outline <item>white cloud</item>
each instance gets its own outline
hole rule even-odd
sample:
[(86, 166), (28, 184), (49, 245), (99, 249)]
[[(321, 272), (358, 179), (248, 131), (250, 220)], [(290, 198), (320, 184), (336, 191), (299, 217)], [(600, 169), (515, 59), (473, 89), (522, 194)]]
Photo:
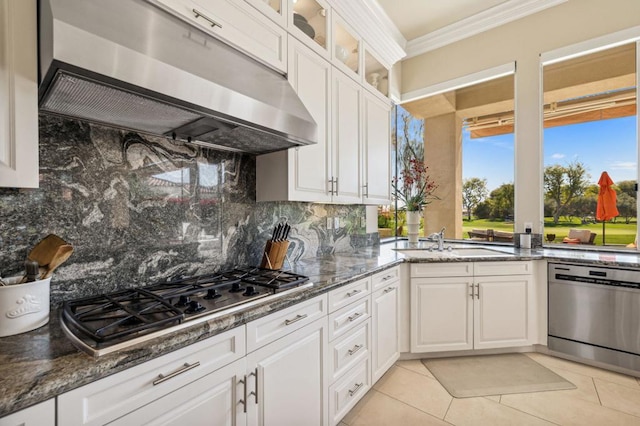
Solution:
[(551, 155), (551, 158), (554, 159), (561, 159), (565, 157), (565, 154), (559, 153), (555, 153)]
[(636, 162), (635, 162), (614, 161), (616, 162), (611, 163), (611, 169), (620, 170), (635, 170), (637, 166)]

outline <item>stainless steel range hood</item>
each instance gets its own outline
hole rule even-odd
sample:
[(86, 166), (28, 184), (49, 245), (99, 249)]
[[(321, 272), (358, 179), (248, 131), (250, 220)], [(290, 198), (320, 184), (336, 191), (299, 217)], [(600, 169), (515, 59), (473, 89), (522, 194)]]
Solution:
[(285, 77), (143, 0), (39, 0), (39, 25), (40, 111), (68, 116), (156, 135), (166, 135), (211, 146), (257, 154), (275, 151), (317, 142), (317, 126)]

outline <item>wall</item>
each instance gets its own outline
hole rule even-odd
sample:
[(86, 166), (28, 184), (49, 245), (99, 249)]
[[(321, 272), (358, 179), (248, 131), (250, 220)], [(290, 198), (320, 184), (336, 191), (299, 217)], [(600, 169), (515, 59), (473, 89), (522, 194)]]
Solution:
[(406, 93), (494, 67), (516, 62), (516, 133), (515, 208), (516, 230), (521, 231), (524, 222), (534, 222), (534, 232), (539, 232), (543, 223), (542, 200), (542, 145), (540, 99), (541, 84), (539, 54), (632, 27), (640, 25), (640, 2), (636, 0), (580, 0), (571, 1), (458, 42), (402, 62), (402, 92)]
[[(301, 258), (350, 251), (359, 246), (374, 243), (376, 235), (364, 233), (365, 208), (361, 206), (344, 206), (289, 202), (255, 203), (255, 157), (223, 151), (217, 151), (125, 131), (42, 114), (39, 122), (40, 188), (34, 190), (0, 189), (0, 273), (5, 276), (21, 273), (26, 253), (49, 232), (59, 235), (73, 245), (74, 253), (68, 261), (54, 273), (51, 285), (51, 299), (54, 306), (64, 300), (147, 284), (171, 276), (201, 274), (236, 265), (258, 265), (261, 259), (263, 248), (277, 222), (286, 216), (292, 226), (289, 256), (292, 263)], [(340, 217), (346, 225), (339, 230), (327, 229), (327, 217)]]

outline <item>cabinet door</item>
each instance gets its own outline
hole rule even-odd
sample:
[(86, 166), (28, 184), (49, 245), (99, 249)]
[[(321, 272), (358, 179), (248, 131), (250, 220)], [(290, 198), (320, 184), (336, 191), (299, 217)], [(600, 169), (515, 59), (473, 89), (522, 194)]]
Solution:
[(372, 297), (372, 340), (373, 344), (372, 355), (372, 383), (375, 383), (393, 364), (399, 357), (399, 281), (396, 282), (376, 292)]
[(317, 54), (300, 42), (291, 37), (289, 37), (289, 81), (318, 126), (318, 144), (291, 149), (294, 161), (289, 163), (289, 174), (290, 200), (301, 201), (327, 202), (331, 200), (329, 185), (331, 161), (328, 136), (329, 132), (330, 115), (331, 65)]
[(203, 426), (213, 425), (220, 426), (238, 426), (246, 424), (246, 414), (244, 408), (244, 387), (245, 359), (241, 359), (229, 365), (197, 380), (109, 424), (112, 425), (168, 425), (180, 426), (184, 425)]
[(55, 419), (55, 399), (54, 398), (22, 410), (7, 416), (0, 418), (0, 426), (53, 426), (56, 424)]
[(474, 348), (478, 349), (521, 346), (529, 345), (531, 336), (532, 314), (529, 307), (532, 295), (532, 276), (522, 275), (520, 276), (509, 276), (479, 277), (475, 279), (476, 289), (474, 331)]
[(363, 90), (363, 160), (364, 178), (363, 187), (363, 203), (368, 204), (388, 204), (390, 200), (390, 119), (390, 105), (379, 100), (375, 95)]
[(326, 426), (328, 422), (327, 390), (328, 370), (324, 363), (327, 356), (327, 319), (324, 317), (252, 353), (247, 356), (247, 374), (249, 390), (248, 405), (248, 425), (272, 426), (300, 425), (311, 426)]
[(38, 138), (37, 48), (37, 25), (36, 0), (15, 1), (11, 0), (0, 0), (0, 187), (37, 188), (39, 183)]
[(472, 286), (473, 282), (471, 277), (451, 277), (449, 278), (423, 278), (411, 280), (411, 352), (428, 352), (473, 349), (473, 307)]
[(333, 201), (344, 203), (361, 203), (361, 175), (360, 140), (361, 131), (360, 120), (361, 101), (360, 94), (362, 90), (360, 85), (338, 70), (333, 69), (333, 105), (332, 116), (333, 138), (332, 142), (333, 176), (334, 181), (333, 188)]
[(259, 61), (281, 72), (286, 72), (287, 32), (244, 1), (226, 0), (148, 0), (205, 32), (248, 54)]

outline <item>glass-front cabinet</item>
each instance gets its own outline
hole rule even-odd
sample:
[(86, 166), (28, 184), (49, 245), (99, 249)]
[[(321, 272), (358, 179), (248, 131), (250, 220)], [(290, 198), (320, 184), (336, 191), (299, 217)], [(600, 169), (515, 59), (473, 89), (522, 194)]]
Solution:
[(287, 20), (288, 0), (245, 0), (250, 3), (273, 21), (280, 25), (281, 27), (286, 28), (287, 24)]
[(329, 47), (332, 43), (329, 39), (330, 32), (329, 27), (331, 10), (328, 5), (322, 0), (290, 0), (289, 5), (290, 9), (288, 27), (290, 32), (297, 38), (320, 54), (325, 58), (329, 58)]
[(369, 48), (365, 46), (364, 53), (364, 85), (370, 89), (374, 89), (378, 92), (386, 97), (389, 95), (389, 69), (373, 54)]
[(349, 75), (356, 78), (358, 82), (361, 68), (360, 59), (360, 39), (354, 34), (356, 34), (341, 17), (334, 13), (334, 22), (333, 26), (334, 32), (334, 47), (332, 51), (332, 61), (336, 66)]

